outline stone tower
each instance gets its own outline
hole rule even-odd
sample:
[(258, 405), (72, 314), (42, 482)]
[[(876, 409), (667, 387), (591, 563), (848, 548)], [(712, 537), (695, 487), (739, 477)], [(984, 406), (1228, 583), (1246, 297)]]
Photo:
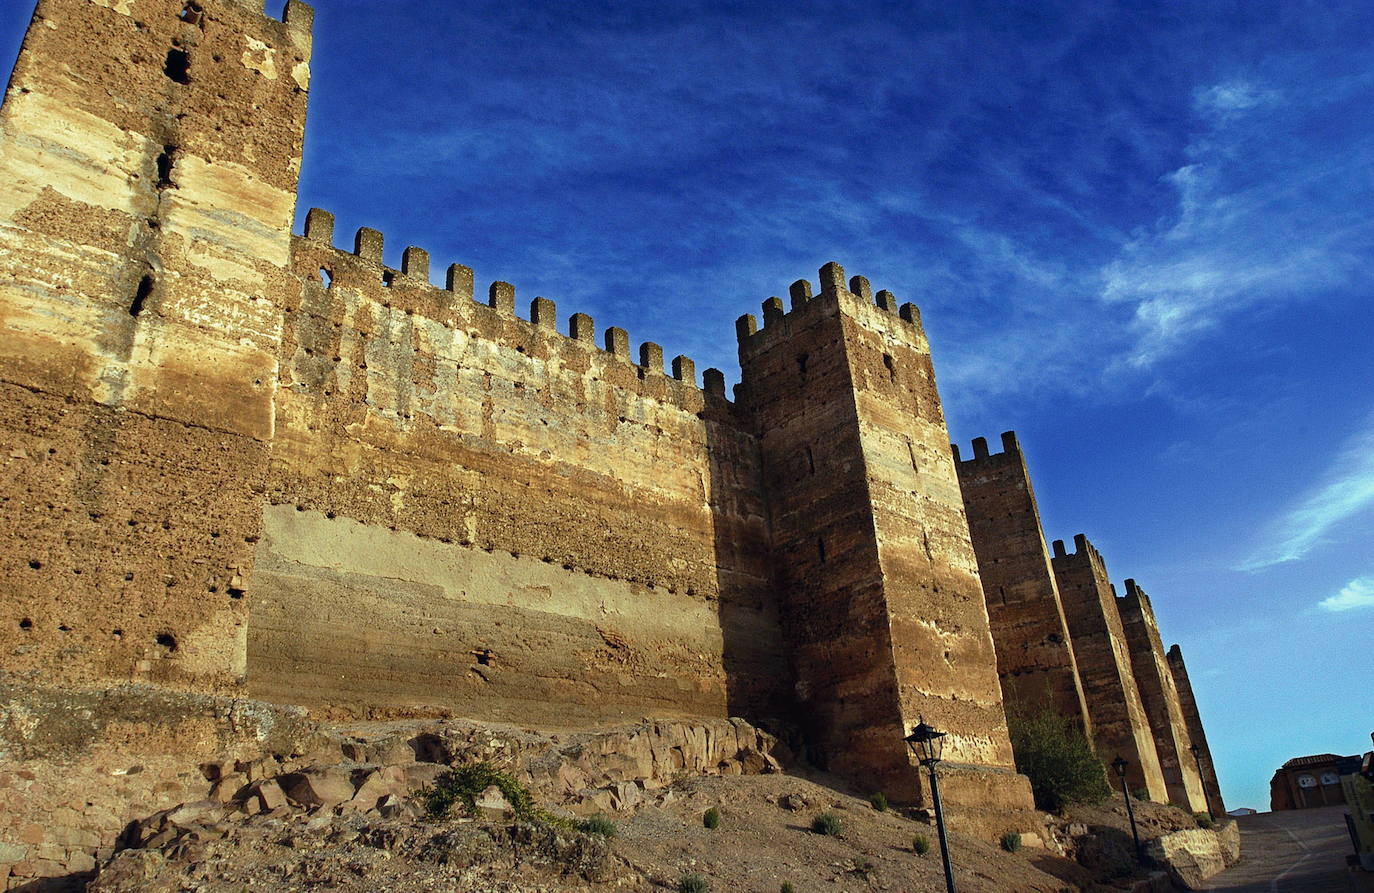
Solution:
[(906, 800), (919, 783), (902, 738), (921, 716), (948, 732), (949, 800), (967, 806), (1030, 806), (1028, 784), (1014, 772), (989, 626), (927, 343), (915, 305), (898, 306), (889, 291), (874, 297), (863, 276), (845, 282), (843, 269), (832, 262), (821, 269), (818, 295), (805, 280), (792, 285), (790, 313), (777, 297), (764, 302), (762, 330), (751, 315), (738, 320), (743, 399), (760, 436), (787, 643), (792, 652), (801, 715), (806, 716), (818, 758), (833, 770)]
[(14, 71), (0, 116), (0, 238), (4, 248), (0, 287), (7, 334), (0, 345), (1, 424), (16, 462), (0, 485), (0, 540), (23, 544), (28, 563), (6, 594), (24, 620), (0, 631), (9, 669), (60, 679), (146, 680), (205, 688), (231, 687), (243, 674), (246, 612), (239, 581), (250, 570), (274, 410), (280, 318), (302, 146), (309, 72), (311, 11), (293, 0), (281, 22), (264, 16), (260, 0), (40, 0)]
[(1128, 762), (1127, 781), (1132, 791), (1145, 790), (1153, 802), (1167, 802), (1168, 795), (1150, 727), (1132, 669), (1131, 657), (1116, 598), (1102, 557), (1082, 533), (1075, 537), (1075, 551), (1067, 554), (1062, 540), (1053, 541), (1053, 566), (1074, 646), (1079, 672), (1093, 727), (1096, 750), (1106, 764), (1119, 755)]
[(1048, 709), (1064, 718), (1091, 740), (1091, 723), (1080, 680), (1074, 650), (1044, 536), (1026, 463), (1014, 431), (1002, 434), (1003, 452), (990, 454), (984, 437), (973, 440), (973, 456), (962, 460), (957, 446), (952, 446), (997, 653), (998, 671), (1008, 712), (1020, 711), (1029, 715)]
[(1208, 810), (1216, 817), (1225, 814), (1225, 807), (1214, 764), (1184, 659), (1179, 644), (1174, 644), (1167, 653), (1167, 659), (1178, 694), (1179, 702), (1192, 745), (1197, 748), (1196, 760), (1200, 765), (1203, 788), (1208, 802)]
[(1191, 754), (1191, 742), (1176, 686), (1165, 653), (1150, 600), (1132, 578), (1125, 581), (1126, 593), (1117, 600), (1138, 689), (1153, 735), (1170, 802), (1194, 812), (1206, 811), (1207, 803), (1198, 772)]

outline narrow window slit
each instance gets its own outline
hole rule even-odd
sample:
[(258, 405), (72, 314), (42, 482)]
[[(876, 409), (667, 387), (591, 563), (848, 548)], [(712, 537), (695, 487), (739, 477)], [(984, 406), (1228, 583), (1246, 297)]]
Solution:
[(173, 157), (176, 150), (176, 146), (165, 146), (163, 152), (159, 154), (156, 160), (157, 172), (157, 187), (161, 189), (171, 187), (175, 185), (171, 177), (173, 166)]
[(819, 538), (818, 537), (817, 542), (818, 557), (820, 563), (826, 563), (827, 555), (825, 543), (823, 539)]
[(324, 267), (321, 267), (319, 271), (321, 280), (323, 283), (325, 288), (327, 289), (332, 287), (333, 279), (333, 275), (331, 271)]
[(806, 456), (810, 473), (815, 475), (816, 469), (814, 457), (812, 449), (808, 446), (805, 449)]
[(147, 299), (151, 296), (154, 285), (154, 281), (152, 275), (145, 275), (140, 281), (134, 298), (129, 308), (130, 317), (138, 318), (144, 309)]

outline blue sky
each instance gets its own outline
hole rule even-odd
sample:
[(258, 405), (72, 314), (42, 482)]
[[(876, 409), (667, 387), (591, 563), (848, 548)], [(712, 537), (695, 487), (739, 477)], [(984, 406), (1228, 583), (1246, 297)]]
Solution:
[[(561, 319), (580, 311), (736, 377), (732, 320), (832, 258), (922, 308), (954, 441), (1016, 429), (1027, 451), (1049, 539), (1085, 532), (1103, 551), (1116, 581), (1133, 576), (1152, 595), (1166, 641), (1183, 645), (1230, 804), (1267, 808), (1267, 778), (1289, 756), (1368, 750), (1374, 714), (1370, 675), (1374, 645), (1374, 295), (1374, 114), (1374, 6), (1364, 2), (974, 3), (443, 3), (317, 0), (316, 56), (301, 204), (335, 210), (343, 233), (364, 224), (386, 232), (390, 263), (408, 243), (475, 268), (479, 282), (513, 281), (522, 307), (537, 294), (558, 300)], [(21, 1), (0, 9), (0, 51), (12, 60), (29, 11)]]

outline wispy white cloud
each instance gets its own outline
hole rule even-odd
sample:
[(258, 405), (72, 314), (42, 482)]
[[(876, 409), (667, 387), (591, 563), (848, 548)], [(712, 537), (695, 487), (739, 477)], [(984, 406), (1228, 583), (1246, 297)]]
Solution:
[(1361, 430), (1347, 442), (1319, 484), (1293, 508), (1283, 514), (1271, 526), (1265, 544), (1236, 569), (1252, 571), (1300, 559), (1329, 539), (1337, 526), (1374, 506), (1374, 418), (1369, 418)]
[(1349, 582), (1337, 593), (1319, 602), (1318, 606), (1326, 611), (1338, 612), (1362, 608), (1374, 608), (1374, 577), (1367, 576), (1354, 579)]
[[(1370, 219), (1351, 217), (1344, 203), (1350, 188), (1364, 189), (1364, 180), (1350, 175), (1374, 162), (1368, 144), (1332, 151), (1310, 152), (1302, 135), (1306, 115), (1318, 112), (1321, 100), (1309, 97), (1281, 103), (1279, 93), (1260, 84), (1231, 80), (1195, 92), (1194, 113), (1210, 127), (1189, 146), (1190, 161), (1161, 180), (1177, 192), (1177, 215), (1125, 242), (1119, 255), (1102, 268), (1101, 299), (1131, 309), (1135, 344), (1123, 362), (1134, 367), (1151, 367), (1241, 311), (1305, 300), (1352, 281), (1365, 262), (1365, 248), (1374, 234)], [(1289, 144), (1290, 152), (1273, 153), (1274, 143)], [(1268, 166), (1255, 164), (1261, 154)]]

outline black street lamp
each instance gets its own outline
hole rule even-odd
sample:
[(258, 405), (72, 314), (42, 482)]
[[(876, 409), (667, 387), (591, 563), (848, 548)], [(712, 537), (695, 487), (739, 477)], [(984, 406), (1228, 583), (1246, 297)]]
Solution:
[(910, 735), (904, 739), (921, 765), (926, 767), (929, 772), (932, 797), (947, 889), (948, 893), (956, 893), (949, 853), (936, 768), (942, 756), (944, 732), (938, 731), (926, 724), (922, 715), (919, 722)]
[(1144, 865), (1144, 856), (1141, 847), (1129, 792), (1127, 787), (1126, 776), (1126, 770), (1129, 763), (1118, 755), (1110, 765), (1119, 777), (1136, 852), (1138, 862)]
[(1203, 793), (1207, 811), (1209, 817), (1215, 822), (1215, 814), (1213, 813), (1211, 800), (1204, 777), (1200, 759), (1201, 747), (1195, 743), (1190, 745), (1190, 750), (1194, 758), (1198, 773), (1199, 781)]

